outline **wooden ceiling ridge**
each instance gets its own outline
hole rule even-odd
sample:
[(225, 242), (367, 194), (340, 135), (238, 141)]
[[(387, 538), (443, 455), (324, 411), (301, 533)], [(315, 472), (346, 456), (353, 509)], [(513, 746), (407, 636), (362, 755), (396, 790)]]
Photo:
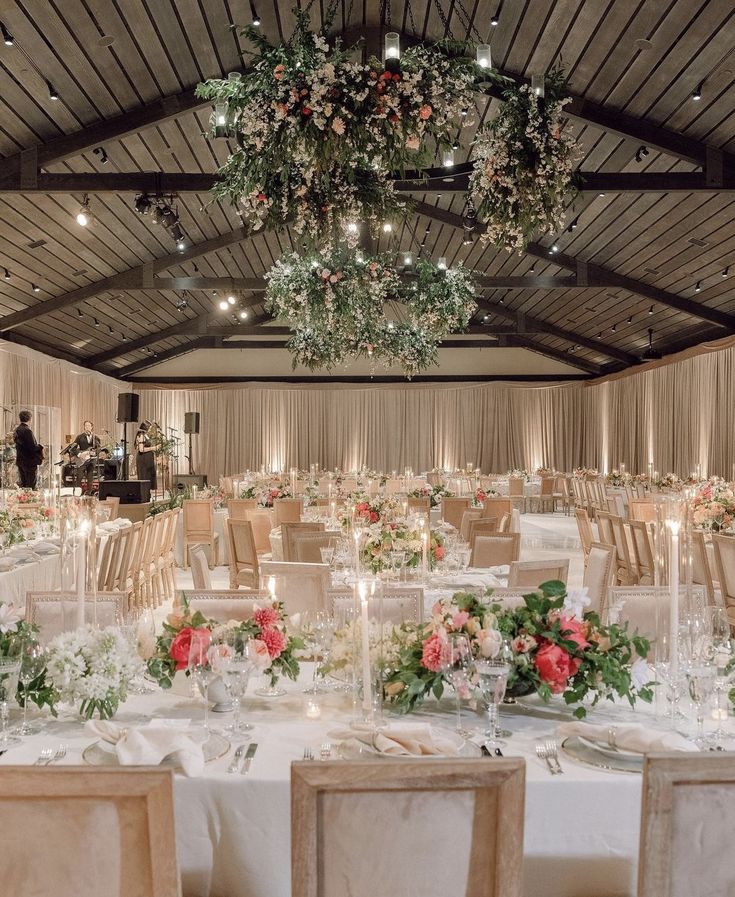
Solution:
[[(572, 272), (576, 277), (577, 286), (605, 286), (624, 289), (629, 292), (685, 313), (693, 317), (716, 324), (731, 332), (735, 332), (735, 316), (726, 313), (646, 283), (637, 279), (620, 274), (602, 266), (596, 265), (560, 252), (550, 254), (549, 249), (533, 241), (526, 246), (525, 253)], [(424, 203), (417, 203), (414, 208), (417, 213), (463, 231), (463, 220), (461, 216), (443, 209)]]

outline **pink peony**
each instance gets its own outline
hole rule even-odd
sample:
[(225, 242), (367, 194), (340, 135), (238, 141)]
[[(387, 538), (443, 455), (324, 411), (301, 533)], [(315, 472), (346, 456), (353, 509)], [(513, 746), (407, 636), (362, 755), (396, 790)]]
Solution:
[(262, 629), (270, 628), (276, 625), (280, 621), (280, 616), (277, 610), (271, 607), (264, 608), (258, 608), (254, 613), (253, 618), (256, 624)]
[(420, 107), (419, 112), (419, 118), (424, 121), (431, 117), (433, 110), (430, 104), (425, 104)]
[(554, 694), (561, 694), (565, 689), (568, 681), (578, 668), (579, 661), (571, 657), (567, 651), (555, 644), (548, 642), (539, 649), (534, 659), (534, 664), (542, 680), (547, 683)]
[(211, 632), (205, 628), (201, 628), (195, 629), (190, 627), (186, 627), (180, 631), (172, 641), (169, 651), (170, 657), (175, 661), (177, 670), (187, 669), (191, 647), (193, 642), (199, 645), (202, 656), (206, 657), (206, 653), (211, 640)]
[(249, 648), (248, 657), (253, 663), (256, 669), (262, 672), (270, 666), (271, 662), (271, 658), (269, 653), (267, 644), (263, 641), (259, 639), (252, 639), (249, 644)]
[(458, 611), (453, 615), (452, 620), (452, 625), (455, 630), (461, 630), (466, 623), (469, 619), (469, 613), (465, 611)]
[(286, 637), (281, 630), (274, 628), (266, 628), (261, 631), (260, 640), (265, 643), (271, 660), (275, 660), (279, 657), (286, 647), (287, 641)]
[(566, 640), (576, 643), (581, 650), (590, 647), (586, 637), (588, 633), (587, 628), (585, 624), (573, 618), (562, 616), (560, 619), (560, 626), (562, 637)]
[(421, 664), (427, 669), (433, 672), (438, 672), (442, 670), (446, 663), (447, 659), (447, 644), (446, 639), (442, 638), (439, 634), (433, 634), (423, 645)]

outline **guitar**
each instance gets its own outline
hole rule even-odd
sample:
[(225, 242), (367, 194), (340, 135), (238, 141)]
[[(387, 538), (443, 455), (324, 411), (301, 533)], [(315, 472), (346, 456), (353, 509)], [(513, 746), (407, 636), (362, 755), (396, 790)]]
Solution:
[(96, 451), (90, 449), (88, 450), (80, 451), (78, 454), (70, 458), (70, 464), (75, 467), (80, 467), (87, 463), (92, 458), (96, 457)]

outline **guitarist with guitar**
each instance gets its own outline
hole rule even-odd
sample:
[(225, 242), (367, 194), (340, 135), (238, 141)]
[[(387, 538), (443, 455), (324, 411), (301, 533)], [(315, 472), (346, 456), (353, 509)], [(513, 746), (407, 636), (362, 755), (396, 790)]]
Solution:
[(38, 444), (30, 426), (32, 416), (30, 411), (22, 410), (19, 414), (19, 423), (14, 432), (14, 441), (16, 448), (16, 465), (18, 469), (18, 483), (20, 487), (35, 489), (37, 482), (37, 469), (44, 459), (44, 450), (42, 445)]
[(72, 446), (72, 463), (76, 468), (76, 482), (80, 487), (83, 495), (92, 495), (95, 465), (100, 445), (100, 438), (93, 433), (93, 422), (86, 420), (83, 423), (83, 431), (76, 437)]

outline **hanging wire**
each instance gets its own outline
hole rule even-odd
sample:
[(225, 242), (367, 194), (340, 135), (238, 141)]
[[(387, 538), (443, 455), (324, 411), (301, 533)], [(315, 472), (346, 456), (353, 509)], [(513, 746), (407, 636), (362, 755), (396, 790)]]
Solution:
[(466, 33), (465, 37), (469, 40), (473, 34), (481, 44), (485, 42), (474, 23), (474, 13), (471, 17), (461, 0), (456, 0), (456, 9), (458, 17), (462, 20), (464, 25), (466, 28)]
[[(412, 5), (410, 0), (406, 0), (405, 7), (405, 11), (408, 15), (410, 22), (411, 29), (411, 33), (417, 37), (419, 35), (414, 17)], [(405, 14), (404, 19), (405, 21)]]

